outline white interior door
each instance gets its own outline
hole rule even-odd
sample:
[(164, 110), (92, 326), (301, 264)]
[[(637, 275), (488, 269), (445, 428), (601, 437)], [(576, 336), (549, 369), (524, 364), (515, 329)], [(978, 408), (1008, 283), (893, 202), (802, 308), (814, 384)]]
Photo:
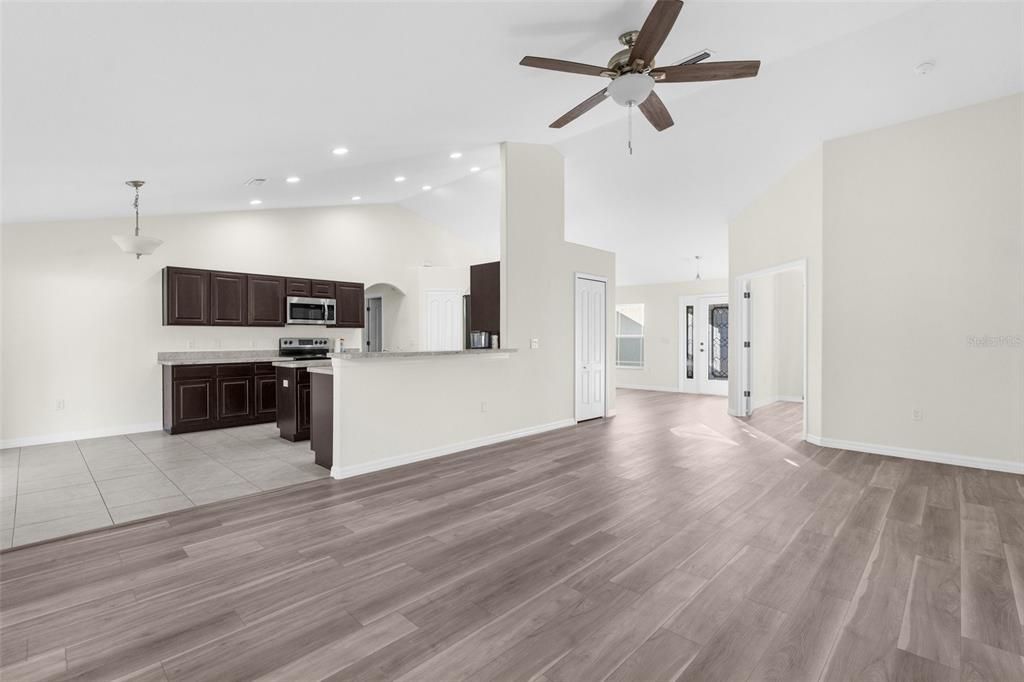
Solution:
[(461, 350), (463, 345), (462, 292), (457, 290), (427, 290), (424, 295), (424, 351), (440, 351)]
[(729, 311), (728, 296), (701, 297), (697, 300), (695, 326), (696, 353), (694, 358), (697, 393), (728, 396), (729, 360)]
[(581, 421), (605, 416), (606, 382), (606, 282), (577, 275), (576, 282), (575, 327), (576, 420)]

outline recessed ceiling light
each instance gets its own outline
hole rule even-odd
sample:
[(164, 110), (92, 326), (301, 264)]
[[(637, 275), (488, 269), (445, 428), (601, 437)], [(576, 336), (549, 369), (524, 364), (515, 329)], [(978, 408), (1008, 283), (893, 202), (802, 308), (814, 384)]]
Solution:
[(291, 176), (286, 178), (286, 182), (292, 184), (299, 183), (302, 179), (297, 176)]
[(462, 153), (455, 151), (457, 152), (453, 152), (449, 155), (451, 159), (458, 159), (462, 157)]
[(339, 155), (339, 156), (347, 154), (350, 151), (344, 147), (337, 147), (332, 150), (333, 155)]
[(478, 166), (474, 166), (470, 168), (470, 172), (475, 173), (480, 171), (482, 169)]
[(429, 191), (432, 189), (431, 185), (423, 185), (421, 189), (424, 191)]
[(357, 195), (351, 198), (352, 201), (360, 201), (361, 199), (361, 197)]
[(398, 183), (404, 182), (407, 179), (403, 176), (396, 176), (394, 179), (395, 182)]
[(258, 199), (253, 199), (249, 201), (250, 205), (258, 205), (262, 204), (262, 200)]

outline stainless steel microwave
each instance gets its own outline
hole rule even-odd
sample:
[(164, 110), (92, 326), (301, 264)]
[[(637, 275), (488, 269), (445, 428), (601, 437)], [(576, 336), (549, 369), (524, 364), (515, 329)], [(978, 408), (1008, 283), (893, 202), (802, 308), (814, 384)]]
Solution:
[(336, 299), (327, 299), (303, 297), (286, 297), (286, 319), (288, 325), (333, 325), (336, 321)]

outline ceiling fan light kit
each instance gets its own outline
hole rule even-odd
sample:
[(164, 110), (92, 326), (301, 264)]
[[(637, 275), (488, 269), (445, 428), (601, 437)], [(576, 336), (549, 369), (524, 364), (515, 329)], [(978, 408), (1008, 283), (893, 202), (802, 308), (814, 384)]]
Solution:
[(682, 0), (657, 0), (640, 30), (623, 32), (617, 39), (626, 48), (615, 53), (604, 67), (556, 59), (529, 56), (522, 58), (520, 65), (575, 74), (609, 78), (611, 82), (603, 89), (590, 97), (550, 124), (551, 128), (561, 128), (596, 106), (609, 97), (619, 105), (629, 107), (630, 112), (635, 105), (656, 130), (663, 131), (674, 124), (670, 114), (653, 87), (658, 83), (702, 82), (754, 77), (759, 73), (760, 61), (737, 61), (705, 62), (712, 55), (706, 50), (679, 63), (663, 67), (656, 67), (654, 59), (673, 27), (683, 5)]

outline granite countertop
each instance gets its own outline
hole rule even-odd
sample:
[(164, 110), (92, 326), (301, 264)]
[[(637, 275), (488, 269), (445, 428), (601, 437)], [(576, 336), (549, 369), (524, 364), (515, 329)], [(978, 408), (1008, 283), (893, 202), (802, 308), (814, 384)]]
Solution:
[(501, 356), (517, 352), (517, 349), (505, 348), (489, 349), (467, 349), (451, 351), (394, 351), (329, 354), (331, 358), (337, 358), (354, 361), (398, 359), (414, 359), (432, 357), (479, 356)]
[(189, 351), (157, 352), (157, 362), (161, 365), (187, 365), (258, 362), (276, 362), (289, 360), (274, 350), (201, 350), (199, 351)]
[(308, 371), (311, 373), (333, 375), (333, 367), (329, 365), (324, 366), (316, 366), (310, 367)]
[(331, 363), (330, 359), (296, 360), (286, 360), (274, 362), (272, 366), (286, 368), (305, 368), (326, 367), (330, 367)]

